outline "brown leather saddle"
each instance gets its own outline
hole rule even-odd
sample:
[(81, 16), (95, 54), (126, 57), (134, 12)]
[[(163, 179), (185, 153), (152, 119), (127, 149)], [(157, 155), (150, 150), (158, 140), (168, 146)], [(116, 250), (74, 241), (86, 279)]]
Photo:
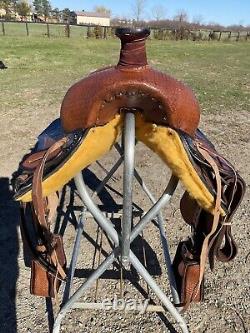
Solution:
[[(150, 67), (147, 62), (145, 42), (150, 33), (148, 29), (117, 29), (116, 34), (121, 40), (120, 58), (117, 65), (96, 71), (72, 86), (66, 94), (62, 104), (60, 118), (54, 122), (40, 135), (38, 143), (32, 152), (24, 157), (12, 180), (16, 191), (15, 198), (21, 202), (23, 236), (33, 254), (33, 258), (31, 292), (38, 295), (54, 297), (60, 284), (60, 280), (64, 279), (66, 261), (62, 246), (62, 239), (51, 232), (49, 227), (56, 205), (57, 191), (81, 170), (98, 159), (109, 150), (118, 139), (123, 127), (123, 118), (125, 111), (134, 112), (136, 117), (136, 137), (159, 155), (172, 171), (182, 182), (186, 189), (180, 204), (183, 219), (192, 227), (192, 234), (179, 244), (173, 263), (173, 267), (182, 305), (186, 309), (191, 302), (202, 300), (204, 271), (207, 259), (213, 269), (215, 257), (221, 261), (233, 260), (238, 250), (231, 233), (231, 220), (243, 197), (245, 190), (245, 183), (229, 162), (217, 152), (212, 144), (198, 128), (200, 113), (198, 103), (192, 91), (182, 83), (169, 76)], [(27, 220), (32, 220), (35, 227), (35, 236), (31, 240), (27, 228)]]
[(63, 101), (60, 116), (64, 130), (70, 132), (78, 129), (104, 125), (114, 118), (116, 113), (130, 109), (140, 110), (143, 114), (146, 121), (179, 129), (193, 136), (198, 125), (200, 114), (198, 103), (192, 91), (187, 86), (168, 75), (154, 69), (149, 66), (147, 61), (145, 43), (146, 38), (150, 33), (149, 29), (138, 30), (122, 29), (117, 29), (116, 34), (121, 40), (121, 45), (120, 58), (117, 65), (99, 70), (89, 75), (72, 86), (68, 91)]

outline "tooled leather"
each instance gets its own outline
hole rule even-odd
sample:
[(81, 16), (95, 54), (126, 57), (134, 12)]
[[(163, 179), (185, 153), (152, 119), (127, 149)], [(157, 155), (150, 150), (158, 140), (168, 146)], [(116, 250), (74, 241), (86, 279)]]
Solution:
[(180, 129), (192, 136), (193, 136), (198, 125), (199, 121), (199, 108), (198, 103), (190, 89), (180, 82), (168, 76), (147, 66), (139, 70), (123, 70), (116, 67), (97, 72), (82, 80), (71, 87), (64, 98), (61, 109), (61, 117), (64, 130), (68, 132), (81, 128), (86, 128), (103, 125), (110, 121), (122, 107), (132, 107), (142, 109), (146, 120), (159, 124), (164, 124), (174, 128)]
[(192, 249), (192, 244), (189, 239), (179, 243), (173, 262), (173, 269), (175, 276), (177, 286), (177, 290), (180, 298), (180, 302), (179, 306), (183, 307), (183, 311), (185, 311), (191, 302), (199, 302), (203, 300), (203, 296), (204, 282), (201, 283), (200, 287), (198, 287), (199, 281), (199, 276), (200, 268), (199, 257), (195, 254), (190, 252), (190, 249)]
[[(34, 259), (31, 264), (31, 270), (30, 289), (30, 293), (38, 296), (49, 297), (55, 297), (55, 290), (57, 293), (61, 283), (61, 279), (59, 274), (51, 274), (47, 268), (41, 264), (40, 260)], [(66, 258), (63, 246), (62, 235), (54, 235), (56, 247), (55, 250), (57, 254), (58, 262), (60, 263), (61, 267), (66, 268)], [(56, 287), (56, 291), (55, 288), (53, 288)]]
[(201, 302), (202, 300), (202, 287), (201, 285), (197, 291), (197, 287), (199, 278), (200, 265), (196, 263), (195, 263), (185, 266), (185, 273), (184, 271), (182, 286), (181, 301), (184, 305), (188, 306), (191, 302)]
[(112, 67), (97, 71), (73, 85), (66, 94), (62, 103), (60, 116), (64, 130), (68, 132), (81, 128), (88, 128), (96, 126), (102, 126), (111, 120), (121, 109), (130, 108), (140, 109), (144, 114), (146, 120), (157, 124), (166, 125), (183, 131), (193, 137), (199, 122), (200, 115), (200, 111), (198, 103), (191, 89), (170, 76), (154, 69), (147, 65), (145, 46), (145, 40), (141, 37), (137, 40), (129, 40), (130, 36), (126, 35), (120, 38), (122, 45), (120, 59), (117, 66)]

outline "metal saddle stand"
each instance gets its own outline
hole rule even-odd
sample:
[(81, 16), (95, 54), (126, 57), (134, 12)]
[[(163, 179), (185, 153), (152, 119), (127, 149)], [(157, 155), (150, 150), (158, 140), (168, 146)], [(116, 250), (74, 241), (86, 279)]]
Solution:
[[(167, 240), (164, 229), (164, 222), (161, 211), (164, 205), (168, 203), (174, 192), (178, 183), (178, 179), (172, 175), (168, 184), (161, 197), (156, 201), (147, 187), (134, 167), (135, 137), (135, 118), (133, 112), (127, 112), (125, 116), (123, 135), (123, 143), (122, 148), (117, 143), (116, 148), (121, 156), (96, 190), (95, 194), (101, 191), (105, 185), (122, 163), (124, 163), (123, 174), (123, 208), (121, 222), (121, 232), (117, 232), (112, 223), (97, 206), (88, 192), (84, 183), (82, 173), (77, 174), (74, 179), (79, 194), (84, 204), (83, 212), (78, 222), (76, 238), (73, 250), (70, 266), (68, 273), (68, 279), (65, 288), (62, 306), (55, 320), (53, 328), (53, 333), (59, 333), (61, 322), (64, 318), (70, 309), (87, 309), (104, 310), (101, 303), (94, 303), (79, 302), (79, 299), (87, 289), (91, 287), (104, 272), (119, 258), (122, 265), (126, 268), (131, 264), (152, 290), (157, 297), (161, 302), (163, 306), (147, 305), (146, 311), (155, 312), (161, 312), (168, 311), (179, 325), (183, 333), (188, 333), (187, 325), (177, 309), (155, 281), (148, 271), (131, 250), (131, 244), (135, 239), (152, 220), (156, 221), (160, 234), (168, 275), (173, 301), (176, 305), (180, 302), (176, 289), (175, 281), (171, 266), (171, 261), (169, 253)], [(114, 244), (114, 249), (98, 267), (92, 273), (77, 290), (71, 297), (70, 294), (78, 256), (80, 247), (86, 213), (90, 213), (100, 227)], [(134, 216), (132, 197), (132, 188), (134, 176), (153, 205), (147, 212), (143, 214), (138, 223), (132, 229), (132, 220)]]

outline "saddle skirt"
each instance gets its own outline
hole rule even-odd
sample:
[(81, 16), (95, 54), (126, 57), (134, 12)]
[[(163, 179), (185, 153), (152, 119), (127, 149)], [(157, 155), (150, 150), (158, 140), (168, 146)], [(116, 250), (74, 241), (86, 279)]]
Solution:
[[(33, 249), (34, 255), (50, 264), (50, 271), (60, 271), (50, 282), (43, 295), (54, 297), (58, 288), (57, 277), (64, 279), (63, 269), (65, 262), (64, 255), (56, 256), (56, 252), (63, 253), (58, 248), (62, 242), (55, 238), (49, 229), (51, 212), (55, 210), (50, 205), (51, 197), (79, 172), (108, 152), (119, 139), (122, 132), (124, 115), (127, 111), (134, 112), (136, 121), (136, 138), (156, 153), (182, 182), (186, 190), (181, 200), (181, 211), (185, 222), (192, 226), (193, 233), (178, 246), (173, 266), (182, 305), (185, 310), (192, 301), (201, 301), (203, 293), (203, 279), (207, 257), (213, 269), (215, 256), (220, 261), (228, 261), (234, 258), (237, 252), (237, 248), (231, 233), (231, 219), (241, 201), (245, 191), (245, 183), (229, 162), (217, 152), (214, 146), (198, 128), (199, 118), (199, 105), (192, 91), (183, 84), (172, 78), (149, 67), (146, 56), (145, 40), (149, 33), (148, 29), (141, 30), (117, 29), (117, 35), (121, 40), (121, 51), (119, 65), (94, 72), (71, 87), (63, 100), (60, 117), (43, 132), (34, 150), (23, 158), (13, 180), (15, 191), (15, 199), (21, 202), (24, 225), (27, 214), (32, 214), (34, 222), (38, 226), (39, 236)], [(53, 283), (52, 293), (48, 291)], [(44, 267), (40, 259), (39, 263)]]

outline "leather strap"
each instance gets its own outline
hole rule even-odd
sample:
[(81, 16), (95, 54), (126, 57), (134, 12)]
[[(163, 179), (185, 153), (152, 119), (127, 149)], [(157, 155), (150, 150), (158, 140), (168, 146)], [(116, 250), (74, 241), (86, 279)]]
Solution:
[(34, 172), (32, 186), (32, 200), (35, 212), (37, 216), (38, 221), (41, 226), (45, 231), (49, 229), (45, 216), (44, 202), (41, 199), (43, 198), (42, 189), (42, 180), (45, 163), (55, 151), (62, 147), (66, 142), (66, 138), (63, 138), (51, 146), (44, 155), (42, 159), (36, 168)]
[[(184, 272), (180, 275), (186, 279), (183, 281), (184, 285), (182, 291), (187, 290), (184, 300), (182, 312), (183, 312), (189, 307), (190, 303), (200, 298), (201, 289), (204, 278), (204, 275), (206, 263), (209, 254), (210, 246), (211, 236), (215, 234), (217, 229), (219, 225), (221, 213), (221, 199), (222, 187), (220, 174), (219, 169), (215, 161), (203, 147), (197, 142), (196, 148), (205, 160), (211, 167), (213, 171), (216, 182), (216, 197), (215, 201), (214, 214), (212, 218), (208, 220), (210, 221), (208, 230), (204, 239), (196, 239), (195, 241), (201, 243), (201, 245), (195, 243), (196, 248), (193, 249), (198, 251), (199, 255), (199, 259), (196, 261), (197, 265), (195, 266), (190, 274), (185, 274), (189, 272)], [(185, 199), (182, 203), (182, 210), (184, 204), (188, 206), (189, 210), (185, 209), (188, 213), (185, 219), (188, 218), (189, 224), (196, 228), (201, 221), (199, 221), (202, 209), (199, 207), (195, 209), (195, 203), (193, 200), (194, 205), (189, 206), (189, 201), (185, 203)], [(188, 251), (185, 251), (185, 259), (189, 258), (188, 257)], [(194, 274), (196, 274), (197, 269), (199, 269), (198, 276)], [(189, 266), (185, 266), (187, 270)], [(184, 260), (181, 264), (184, 265)], [(182, 267), (179, 265), (179, 269)], [(201, 246), (201, 249), (198, 247)]]
[[(32, 241), (28, 230), (27, 227), (28, 221), (27, 223), (26, 211), (27, 209), (32, 210), (31, 203), (21, 203), (20, 206), (21, 227), (21, 232), (24, 245), (25, 247), (27, 244), (27, 247), (32, 255), (46, 271), (50, 274), (55, 277), (58, 275), (54, 265), (51, 265), (51, 263), (44, 259), (43, 255), (40, 253), (43, 251), (38, 251), (37, 247), (34, 246)], [(58, 278), (61, 282), (65, 279), (59, 276), (58, 277)]]
[[(237, 173), (232, 165), (224, 158), (217, 153), (215, 149), (209, 149), (202, 141), (202, 149), (206, 151), (215, 158), (219, 165), (219, 171), (223, 174), (225, 185), (225, 190), (226, 192), (228, 187), (230, 190), (230, 194), (225, 195), (224, 190), (222, 192), (223, 197), (227, 204), (226, 206), (227, 212), (226, 216), (220, 218), (220, 226), (210, 241), (209, 258), (211, 270), (214, 268), (214, 260), (215, 256), (219, 261), (227, 262), (235, 258), (237, 254), (237, 247), (236, 243), (233, 238), (231, 231), (232, 218), (234, 214), (241, 202), (245, 192), (245, 184), (241, 177)], [(223, 186), (224, 189), (224, 183)]]
[(63, 138), (54, 144), (47, 150), (42, 159), (40, 163), (35, 170), (33, 177), (32, 188), (32, 200), (34, 208), (37, 218), (38, 222), (42, 228), (46, 239), (47, 244), (50, 248), (48, 249), (50, 253), (51, 259), (62, 279), (63, 278), (67, 277), (62, 267), (59, 263), (57, 257), (54, 247), (55, 246), (53, 236), (50, 231), (50, 227), (46, 219), (45, 204), (42, 192), (42, 180), (44, 168), (46, 162), (51, 156), (54, 152), (60, 148), (66, 143), (67, 139)]
[(210, 231), (206, 236), (203, 242), (202, 248), (200, 256), (200, 273), (199, 280), (197, 288), (198, 289), (200, 288), (203, 278), (205, 270), (206, 261), (208, 256), (209, 250), (209, 242), (210, 238), (216, 231), (218, 227), (220, 218), (221, 202), (221, 191), (222, 193), (221, 179), (218, 167), (214, 160), (208, 153), (205, 149), (204, 149), (198, 144), (197, 143), (197, 148), (200, 153), (213, 169), (216, 182), (216, 192), (217, 192), (215, 201), (214, 214), (211, 230)]

